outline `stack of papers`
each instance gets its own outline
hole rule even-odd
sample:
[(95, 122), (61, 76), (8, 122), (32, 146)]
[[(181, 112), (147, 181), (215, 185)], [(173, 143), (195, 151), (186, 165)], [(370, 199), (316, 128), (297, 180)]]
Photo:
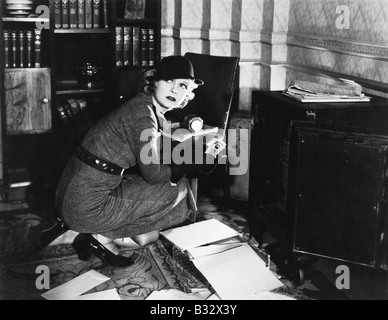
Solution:
[(160, 233), (182, 251), (186, 252), (195, 266), (209, 282), (216, 292), (218, 297), (223, 300), (260, 300), (264, 298), (263, 293), (268, 293), (284, 284), (277, 279), (279, 278), (269, 270), (265, 263), (247, 243), (241, 242), (236, 231), (216, 219), (212, 219), (192, 224)]
[(370, 98), (361, 92), (361, 86), (354, 81), (344, 80), (339, 83), (333, 84), (326, 84), (304, 81), (298, 80), (294, 80), (290, 85), (282, 94), (301, 102), (369, 102)]
[(176, 228), (161, 232), (162, 237), (163, 236), (175, 245), (179, 250), (184, 251), (201, 246), (206, 244), (210, 244), (218, 241), (227, 239), (238, 236), (239, 233), (216, 219), (211, 219), (203, 221), (184, 226)]

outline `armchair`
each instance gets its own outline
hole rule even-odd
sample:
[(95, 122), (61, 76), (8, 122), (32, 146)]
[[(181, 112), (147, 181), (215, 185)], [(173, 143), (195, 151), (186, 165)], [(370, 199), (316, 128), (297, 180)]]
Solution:
[[(183, 109), (176, 109), (168, 112), (170, 116), (180, 119), (189, 114), (194, 114), (202, 118), (205, 124), (211, 126), (215, 126), (219, 128), (226, 144), (227, 140), (227, 131), (229, 124), (229, 116), (236, 87), (238, 77), (239, 57), (226, 57), (192, 53), (186, 53), (185, 57), (190, 60), (193, 65), (196, 77), (203, 80), (205, 84), (195, 90), (196, 97)], [(222, 186), (224, 199), (229, 200), (230, 196), (228, 160), (225, 165), (219, 166), (216, 171), (222, 176), (223, 181)], [(196, 200), (198, 187), (198, 178), (193, 178), (190, 182)]]

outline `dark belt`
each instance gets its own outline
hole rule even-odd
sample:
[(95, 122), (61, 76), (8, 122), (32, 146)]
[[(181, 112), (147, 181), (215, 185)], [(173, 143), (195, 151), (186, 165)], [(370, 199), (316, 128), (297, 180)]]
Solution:
[(83, 147), (79, 146), (76, 151), (75, 154), (77, 157), (79, 159), (90, 166), (97, 170), (105, 172), (114, 175), (121, 175), (124, 173), (124, 169), (117, 165), (108, 162), (94, 155), (83, 148)]

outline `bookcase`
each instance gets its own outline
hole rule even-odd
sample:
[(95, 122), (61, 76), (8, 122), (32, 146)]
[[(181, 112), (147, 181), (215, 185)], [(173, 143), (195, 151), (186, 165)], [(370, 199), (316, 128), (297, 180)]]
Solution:
[(1, 37), (0, 41), (1, 55), (0, 69), (1, 73), (0, 83), (1, 89), (1, 162), (1, 195), (4, 201), (25, 200), (35, 180), (36, 185), (47, 185), (50, 174), (44, 174), (49, 170), (51, 161), (52, 115), (51, 105), (52, 101), (52, 81), (50, 69), (51, 63), (50, 48), (52, 41), (50, 33), (48, 11), (34, 14), (37, 7), (48, 8), (49, 4), (48, 0), (34, 1), (27, 1), (19, 6), (19, 10), (15, 9), (18, 5), (6, 0), (1, 0), (0, 7), (1, 20), (0, 25)]
[(0, 84), (3, 89), (0, 97), (1, 107), (1, 153), (2, 159), (1, 182), (1, 194), (4, 201), (27, 201), (30, 193), (35, 195), (44, 189), (43, 194), (53, 194), (60, 176), (67, 161), (91, 125), (116, 107), (137, 94), (144, 86), (144, 71), (150, 68), (160, 60), (161, 44), (161, 0), (26, 0), (22, 2), (30, 9), (17, 10), (12, 8), (12, 0), (0, 0), (0, 27), (1, 61)]

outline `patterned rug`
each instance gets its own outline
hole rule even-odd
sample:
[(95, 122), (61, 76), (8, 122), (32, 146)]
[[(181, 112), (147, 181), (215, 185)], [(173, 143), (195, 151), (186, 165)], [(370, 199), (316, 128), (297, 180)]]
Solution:
[[(135, 265), (125, 268), (114, 268), (103, 265), (99, 259), (95, 258), (87, 262), (80, 261), (70, 245), (66, 245), (46, 248), (42, 253), (33, 260), (27, 259), (25, 253), (36, 240), (40, 233), (41, 229), (46, 227), (50, 223), (45, 219), (27, 209), (19, 212), (0, 212), (0, 300), (33, 300), (42, 299), (41, 294), (45, 292), (37, 289), (35, 283), (38, 276), (35, 269), (42, 264), (50, 269), (50, 288), (54, 288), (88, 271), (93, 269), (110, 278), (110, 280), (90, 291), (94, 292), (116, 288), (122, 300), (144, 300), (152, 291), (170, 288), (189, 293), (194, 289), (209, 288), (212, 292), (212, 288), (186, 257), (175, 250), (162, 237), (154, 244), (134, 250), (125, 249), (120, 252), (126, 256), (135, 255)], [(204, 197), (201, 197), (198, 202), (199, 211), (198, 220), (215, 218), (235, 229), (245, 238), (249, 238), (247, 221), (244, 216), (247, 208), (245, 203), (237, 203), (228, 207), (223, 206), (221, 201)], [(305, 294), (315, 290), (314, 284), (308, 282), (297, 288), (287, 278), (281, 278), (284, 286), (274, 291), (291, 296), (299, 300), (319, 299), (319, 296)], [(275, 272), (276, 266), (272, 264), (271, 269)]]

